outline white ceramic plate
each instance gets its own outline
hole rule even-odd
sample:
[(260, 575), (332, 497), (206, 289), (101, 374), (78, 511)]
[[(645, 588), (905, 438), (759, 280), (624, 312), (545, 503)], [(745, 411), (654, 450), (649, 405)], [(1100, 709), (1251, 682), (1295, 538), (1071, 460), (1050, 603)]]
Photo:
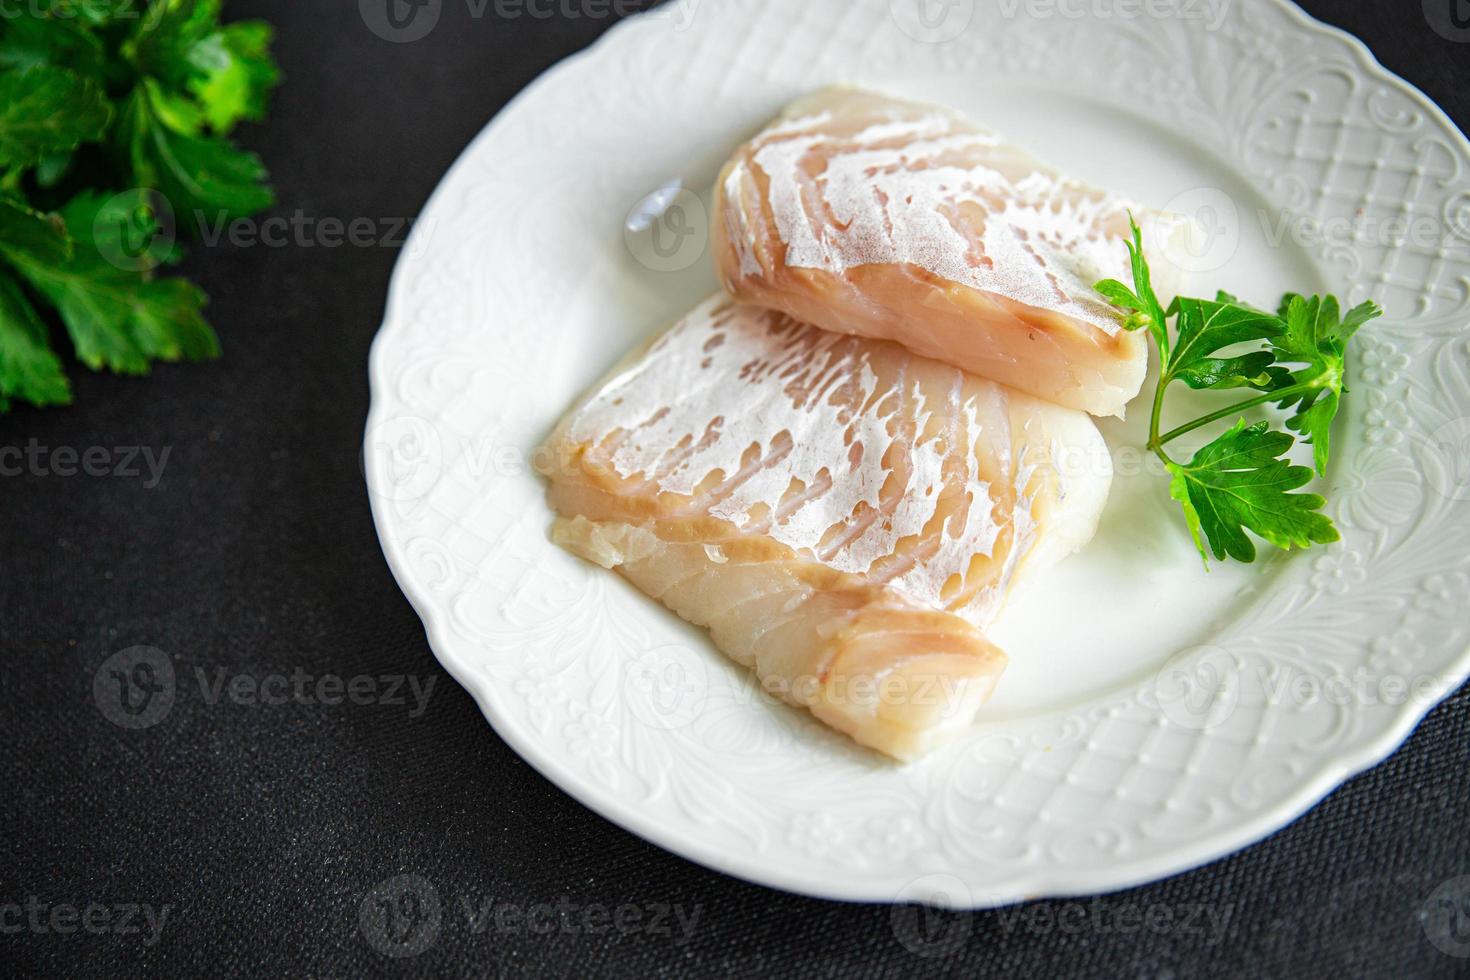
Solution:
[[(1359, 43), (1280, 0), (1180, 0), (1171, 6), (910, 0), (672, 0), (661, 13), (634, 18), (536, 82), (477, 139), (441, 185), (396, 273), (386, 322), (374, 348), (366, 465), (379, 534), (394, 573), (426, 624), (432, 648), (511, 746), (572, 796), (631, 831), (708, 866), (776, 887), (846, 900), (924, 899), (968, 908), (1120, 888), (1203, 864), (1279, 829), (1351, 775), (1383, 759), (1468, 672), (1470, 396), (1470, 146), (1432, 104), (1378, 66)], [(1014, 664), (975, 733), (917, 765), (901, 768), (856, 748), (800, 713), (768, 702), (705, 638), (620, 581), (554, 548), (532, 450), (582, 389), (628, 349), (715, 290), (706, 244), (708, 195), (684, 194), (650, 231), (625, 233), (626, 216), (672, 177), (703, 190), (731, 150), (793, 97), (838, 79), (952, 104), (1080, 177), (1197, 217), (1220, 234), (1195, 261), (1202, 281), (1268, 304), (1290, 287), (1382, 301), (1390, 315), (1357, 345), (1355, 385), (1327, 489), (1345, 539), (1340, 547), (1204, 572), (1160, 478), (1142, 466), (1140, 420), (1106, 427), (1121, 473), (1099, 540), (1013, 608), (999, 635)]]

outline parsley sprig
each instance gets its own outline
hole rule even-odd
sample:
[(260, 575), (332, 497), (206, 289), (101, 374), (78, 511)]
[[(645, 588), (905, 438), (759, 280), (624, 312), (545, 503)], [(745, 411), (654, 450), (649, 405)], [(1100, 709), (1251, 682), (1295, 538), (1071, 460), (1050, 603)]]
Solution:
[[(1171, 474), (1171, 496), (1180, 504), (1202, 559), (1253, 561), (1258, 557), (1252, 533), (1283, 550), (1339, 541), (1339, 532), (1322, 510), (1327, 502), (1318, 494), (1298, 492), (1314, 479), (1314, 469), (1293, 464), (1288, 457), (1297, 441), (1293, 431), (1313, 446), (1315, 475), (1325, 475), (1330, 458), (1331, 430), (1346, 393), (1346, 349), (1354, 334), (1384, 311), (1371, 301), (1343, 314), (1337, 298), (1286, 295), (1275, 314), (1258, 309), (1223, 291), (1212, 300), (1179, 297), (1165, 310), (1154, 291), (1139, 226), (1133, 221), (1129, 250), (1134, 286), (1109, 279), (1097, 284), (1096, 290), (1124, 313), (1127, 330), (1148, 330), (1160, 352), (1161, 374), (1153, 399), (1148, 445)], [(1257, 392), (1248, 398), (1167, 431), (1161, 431), (1167, 392), (1177, 382), (1196, 390)], [(1181, 463), (1165, 448), (1187, 434), (1237, 417), (1234, 426)], [(1291, 412), (1283, 431), (1266, 422), (1248, 425), (1241, 413), (1270, 404)]]
[(158, 276), (157, 266), (181, 257), (160, 223), (160, 215), (177, 214), (180, 232), (196, 231), (201, 221), (248, 216), (272, 205), (274, 198), (259, 158), (236, 147), (228, 138), (239, 122), (262, 120), (280, 74), (270, 54), (271, 28), (256, 20), (221, 24), (222, 0), (29, 0), (0, 19), (0, 413), (18, 400), (40, 406), (70, 403), (71, 387), (52, 341), (55, 324), (65, 330), (79, 360), (91, 369), (143, 375), (154, 361), (196, 360), (218, 355), (218, 339), (202, 313), (208, 297), (185, 278)]

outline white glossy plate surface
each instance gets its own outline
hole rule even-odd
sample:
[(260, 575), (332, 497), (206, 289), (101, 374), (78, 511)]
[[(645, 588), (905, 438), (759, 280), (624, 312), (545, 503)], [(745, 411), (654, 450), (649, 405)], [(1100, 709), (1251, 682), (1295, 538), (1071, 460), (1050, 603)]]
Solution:
[[(367, 476), (384, 551), (445, 666), (473, 693), (500, 735), (558, 785), (610, 819), (673, 851), (753, 881), (853, 901), (916, 898), (969, 907), (1118, 888), (1195, 866), (1265, 836), (1395, 748), (1430, 707), (1466, 679), (1470, 567), (1470, 146), (1439, 111), (1377, 65), (1359, 44), (1278, 0), (1178, 0), (1169, 16), (1115, 17), (1106, 3), (1079, 20), (1050, 4), (914, 0), (672, 0), (663, 13), (635, 18), (531, 85), (470, 147), (438, 190), (400, 264), (372, 362), (374, 398), (366, 448)], [(769, 702), (706, 639), (622, 582), (554, 548), (533, 449), (579, 393), (623, 353), (715, 290), (706, 244), (708, 188), (725, 156), (793, 97), (837, 80), (953, 105), (1073, 174), (1164, 208), (1189, 212), (1219, 233), (1194, 261), (1202, 289), (1226, 288), (1266, 305), (1288, 289), (1333, 291), (1352, 303), (1373, 295), (1390, 314), (1356, 345), (1354, 389), (1325, 488), (1346, 540), (1335, 548), (1204, 571), (1142, 445), (1143, 406), (1129, 422), (1104, 424), (1120, 474), (1098, 541), (1014, 604), (996, 635), (1013, 664), (974, 735), (914, 766), (897, 767), (854, 747), (798, 712)], [(692, 188), (651, 230), (625, 233), (629, 211), (675, 176)]]

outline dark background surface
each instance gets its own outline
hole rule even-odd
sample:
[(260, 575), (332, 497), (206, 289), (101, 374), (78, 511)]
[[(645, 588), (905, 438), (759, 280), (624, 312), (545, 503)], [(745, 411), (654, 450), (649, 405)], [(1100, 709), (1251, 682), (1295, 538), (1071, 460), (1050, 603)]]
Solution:
[[(1419, 910), (1438, 884), (1470, 871), (1470, 698), (1463, 692), (1433, 713), (1402, 751), (1263, 844), (1192, 874), (1105, 899), (1078, 935), (994, 913), (934, 919), (959, 944), (952, 956), (917, 957), (900, 943), (891, 910), (813, 901), (734, 881), (661, 852), (574, 803), (518, 759), (488, 728), (473, 702), (433, 662), (417, 619), (391, 578), (374, 535), (357, 456), (369, 396), (365, 363), (397, 252), (392, 248), (196, 248), (185, 270), (207, 287), (227, 355), (215, 364), (161, 368), (146, 382), (75, 373), (77, 407), (0, 417), (0, 445), (171, 448), (162, 482), (150, 488), (145, 477), (0, 478), (0, 693), (6, 750), (0, 776), (0, 902), (170, 906), (161, 935), (0, 934), (0, 973), (65, 977), (281, 975), (947, 975), (1470, 977), (1470, 961), (1443, 955), (1426, 940)], [(236, 0), (231, 13), (274, 20), (286, 81), (268, 124), (244, 135), (271, 165), (285, 215), (411, 219), (466, 143), (526, 82), (604, 31), (609, 19), (471, 20), (463, 3), (449, 2), (435, 34), (415, 44), (390, 45), (366, 30), (353, 0)], [(112, 725), (93, 704), (92, 676), (110, 654), (140, 644), (167, 650), (180, 673), (392, 675), (436, 684), (420, 718), (396, 706), (209, 705), (191, 680), (165, 720), (142, 732)], [(1470, 49), (1431, 32), (1415, 0), (1309, 0), (1307, 10), (1364, 38), (1382, 61), (1440, 102), (1463, 129), (1470, 121)], [(668, 904), (700, 916), (691, 936), (473, 933), (461, 902), (555, 902)], [(385, 958), (359, 930), (359, 907), (379, 883), (408, 872), (432, 881), (445, 907), (437, 942), (415, 959)], [(1129, 905), (1182, 912), (1202, 904), (1232, 916), (1221, 942), (1182, 928), (1123, 936), (1107, 923)]]

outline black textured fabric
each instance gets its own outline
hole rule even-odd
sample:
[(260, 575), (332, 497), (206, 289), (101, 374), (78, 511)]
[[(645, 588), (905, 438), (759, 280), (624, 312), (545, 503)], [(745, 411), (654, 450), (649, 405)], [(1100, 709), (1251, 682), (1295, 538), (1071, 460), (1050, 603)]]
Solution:
[[(397, 250), (381, 247), (196, 247), (185, 270), (206, 285), (227, 354), (216, 364), (161, 368), (146, 382), (77, 372), (77, 407), (0, 417), (0, 446), (148, 448), (132, 462), (139, 475), (0, 477), (0, 697), (5, 743), (0, 804), (0, 973), (18, 976), (705, 976), (1470, 977), (1470, 960), (1444, 954), (1426, 936), (1425, 904), (1440, 883), (1470, 873), (1470, 697), (1464, 692), (1436, 711), (1392, 760), (1341, 788), (1299, 822), (1254, 848), (1194, 872), (1063, 913), (1062, 902), (971, 916), (925, 916), (797, 898), (703, 870), (623, 832), (555, 790), (492, 734), (470, 698), (434, 665), (417, 619), (384, 566), (366, 503), (357, 452), (368, 402), (366, 361)], [(268, 124), (244, 135), (272, 166), (285, 215), (373, 219), (382, 233), (414, 214), (467, 142), (529, 80), (609, 27), (610, 18), (471, 18), (472, 5), (446, 0), (440, 29), (416, 44), (388, 44), (367, 30), (354, 0), (237, 0), (231, 14), (273, 19), (287, 79)], [(1470, 47), (1431, 31), (1418, 0), (1309, 0), (1308, 10), (1363, 37), (1388, 67), (1422, 88), (1464, 126), (1470, 121)], [(113, 669), (139, 682), (163, 665), (107, 659), (140, 644), (167, 650), (183, 691), (162, 723), (135, 731), (103, 716)], [(316, 705), (258, 703), (320, 677), (407, 675), (432, 688), (426, 704)], [(411, 873), (433, 884), (442, 908), (434, 942), (413, 958), (384, 956), (401, 937), (376, 933), (375, 901), (406, 899), (391, 879)], [(218, 678), (274, 676), (264, 689), (206, 696)], [(502, 905), (533, 915), (528, 922), (479, 914)], [(670, 936), (649, 927), (659, 905), (670, 906)], [(531, 907), (561, 901), (556, 929)], [(1203, 906), (1217, 917), (1186, 928), (1182, 919)], [(161, 480), (151, 480), (148, 460), (167, 449)], [(697, 920), (686, 941), (673, 909)], [(124, 468), (126, 450), (108, 456), (110, 472)]]

